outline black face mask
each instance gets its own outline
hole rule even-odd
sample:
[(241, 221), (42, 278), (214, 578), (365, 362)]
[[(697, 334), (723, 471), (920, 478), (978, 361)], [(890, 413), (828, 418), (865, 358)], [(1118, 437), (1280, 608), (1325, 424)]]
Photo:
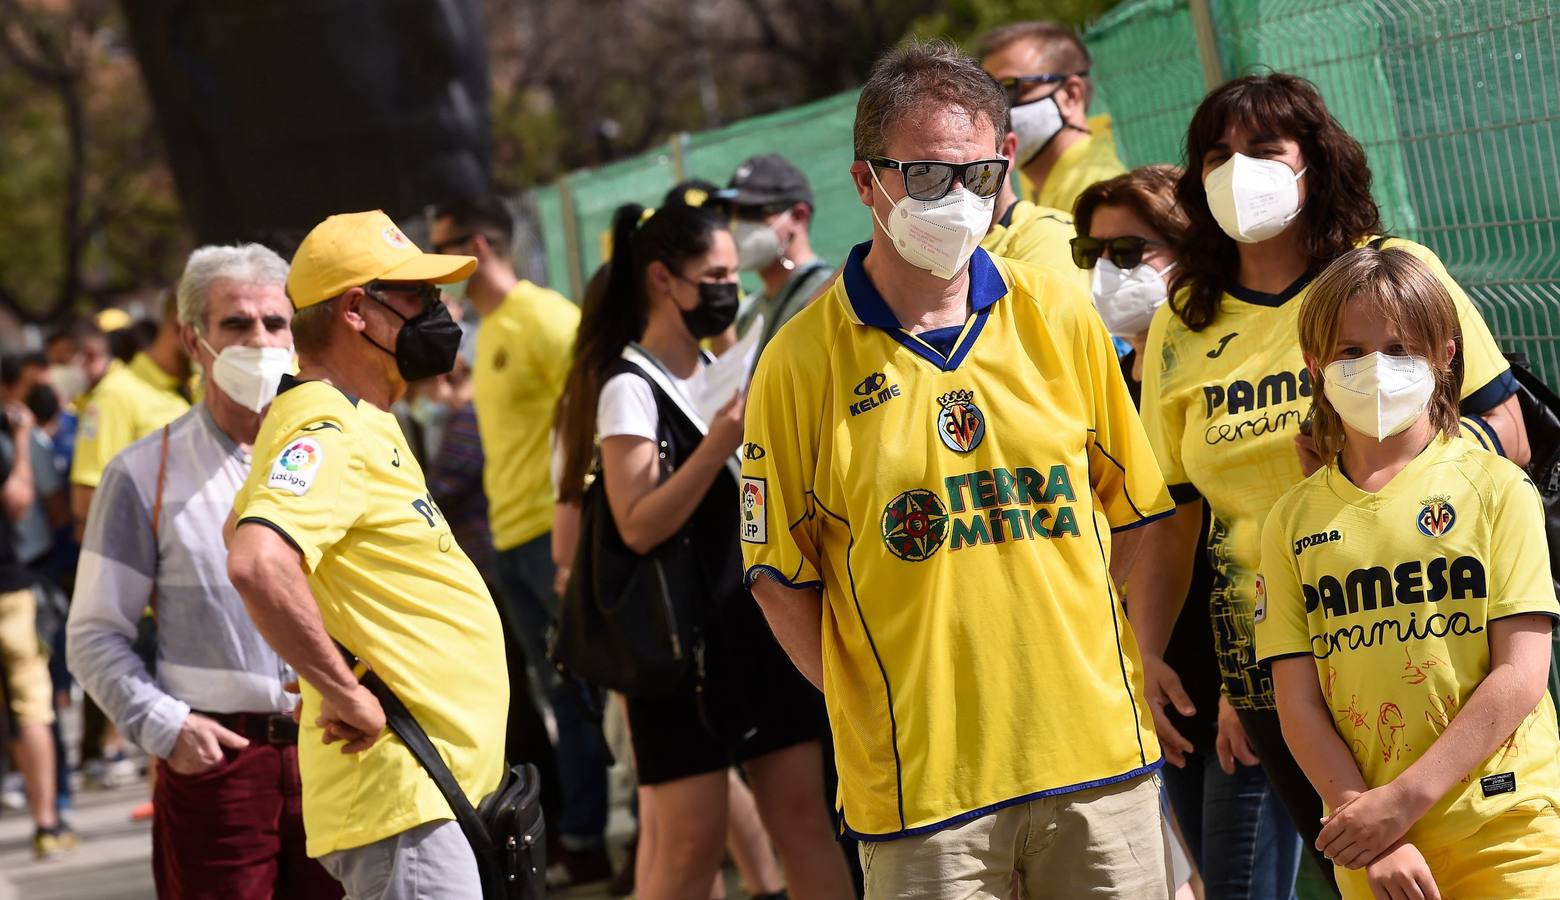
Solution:
[(692, 310), (682, 310), (683, 320), (690, 333), (697, 339), (711, 338), (722, 333), (735, 321), (739, 308), (739, 285), (734, 282), (697, 282), (699, 304)]
[(396, 361), (400, 376), (409, 383), (447, 373), (453, 369), (462, 338), (461, 330), (442, 301), (435, 300), (422, 312), (409, 318), (401, 314), (373, 291), (366, 291), (368, 295), (402, 320), (403, 324), (398, 332), (394, 352), (384, 347), (364, 333), (364, 337), (377, 348), (391, 355)]

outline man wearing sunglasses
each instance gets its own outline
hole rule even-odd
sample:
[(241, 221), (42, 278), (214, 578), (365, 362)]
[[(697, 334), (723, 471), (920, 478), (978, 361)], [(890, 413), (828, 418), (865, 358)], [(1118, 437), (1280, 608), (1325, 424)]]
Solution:
[(1136, 550), (1134, 529), (1174, 510), (1123, 381), (1109, 337), (1077, 282), (1049, 269), (989, 255), (980, 248), (1008, 167), (998, 148), (1007, 105), (996, 83), (951, 45), (911, 43), (881, 58), (859, 96), (852, 179), (873, 220), (872, 240), (853, 248), (838, 279), (770, 342), (748, 395), (741, 531), (748, 581), (772, 629), (801, 672), (825, 692), (833, 727), (845, 831), (860, 842), (867, 897), (1008, 897), (1016, 873), (1027, 896), (1074, 895), (1139, 900), (1169, 896), (1156, 771), (1162, 762), (1140, 674), (1141, 664), (1116, 591)]
[(1015, 164), (1020, 168), (1025, 196), (1039, 205), (1071, 212), (1078, 195), (1089, 185), (1124, 173), (1126, 169), (1117, 157), (1109, 116), (1088, 117), (1093, 88), (1089, 73), (1092, 63), (1084, 44), (1071, 30), (1051, 22), (1032, 21), (1008, 24), (985, 34), (979, 42), (981, 65), (998, 81), (1007, 97), (1018, 142)]
[[(991, 254), (1049, 267), (1067, 278), (1075, 280), (1080, 289), (1090, 290), (1090, 276), (1072, 264), (1069, 244), (1076, 236), (1072, 215), (1066, 211), (1041, 206), (1018, 197), (1012, 186), (1012, 179), (1004, 178), (994, 206), (996, 214), (980, 246)], [(1018, 136), (1012, 131), (1010, 119), (1004, 130), (1001, 155), (1012, 165), (1017, 155)]]
[(421, 253), (382, 211), (330, 216), (303, 240), (286, 281), (300, 373), (284, 378), (253, 445), (255, 465), (234, 501), (229, 524), (229, 576), (260, 632), (302, 681), (298, 746), (307, 848), (353, 897), (408, 897), (435, 884), (440, 897), (477, 899), (482, 893), (475, 857), (438, 788), (400, 741), (383, 740), (385, 713), (337, 648), (337, 641), (382, 678), (428, 733), (474, 806), (497, 786), (502, 773), (509, 686), (499, 617), (478, 571), (454, 540), (390, 407), (412, 382), (451, 370), (461, 338), (437, 287), (469, 277), (475, 258)]

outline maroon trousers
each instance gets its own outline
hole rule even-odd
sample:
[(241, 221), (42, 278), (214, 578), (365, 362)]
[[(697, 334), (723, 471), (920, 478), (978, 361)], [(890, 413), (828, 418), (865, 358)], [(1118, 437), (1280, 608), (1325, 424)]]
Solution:
[(198, 775), (180, 775), (159, 760), (154, 794), (153, 865), (158, 897), (164, 900), (254, 900), (341, 900), (344, 888), (306, 853), (296, 746), (253, 742), (243, 751), (226, 750), (224, 762)]

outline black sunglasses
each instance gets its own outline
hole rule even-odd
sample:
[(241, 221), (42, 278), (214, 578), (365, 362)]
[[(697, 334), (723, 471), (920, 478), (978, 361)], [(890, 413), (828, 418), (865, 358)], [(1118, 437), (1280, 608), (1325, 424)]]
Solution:
[(384, 300), (380, 295), (387, 292), (413, 295), (424, 309), (429, 308), (435, 303), (440, 302), (442, 293), (438, 285), (427, 282), (374, 281), (364, 286), (364, 291), (383, 304)]
[(1000, 158), (963, 163), (950, 163), (938, 161), (901, 161), (883, 157), (872, 157), (866, 160), (871, 166), (899, 170), (903, 179), (906, 192), (912, 199), (920, 201), (935, 201), (944, 198), (951, 190), (956, 180), (977, 197), (984, 199), (994, 197), (1000, 190), (1006, 176), (1008, 160)]
[(1123, 236), (1106, 240), (1085, 236), (1071, 238), (1070, 244), (1073, 262), (1081, 269), (1093, 269), (1103, 254), (1121, 269), (1132, 269), (1141, 263), (1146, 246), (1167, 246), (1163, 243), (1136, 236)]
[(472, 240), (477, 234), (477, 232), (471, 232), (435, 243), (432, 246), (433, 251), (438, 254), (446, 254), (453, 249)]
[(1022, 103), (1021, 97), (1029, 85), (1060, 83), (1075, 74), (1080, 77), (1088, 76), (1088, 70), (1076, 73), (1061, 73), (1012, 76), (996, 80), (998, 84), (1002, 89), (1011, 107)]

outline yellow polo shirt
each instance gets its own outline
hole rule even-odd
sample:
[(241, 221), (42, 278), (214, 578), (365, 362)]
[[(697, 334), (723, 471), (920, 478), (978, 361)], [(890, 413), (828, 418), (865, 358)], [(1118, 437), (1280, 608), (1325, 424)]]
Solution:
[(1135, 642), (1108, 573), (1111, 533), (1168, 513), (1173, 507), (1121, 375), (1114, 348), (1086, 295), (1047, 269), (975, 252), (970, 263), (970, 316), (947, 354), (902, 328), (865, 273), (866, 243), (854, 249), (839, 279), (774, 338), (760, 359), (748, 398), (740, 522), (747, 576), (822, 589), (825, 696), (834, 733), (845, 828), (860, 839), (882, 840), (936, 830), (1025, 799), (1138, 777), (1161, 764)]
[[(496, 788), (502, 774), (509, 687), (501, 628), (496, 609), (478, 571), (454, 539), (394, 416), (322, 382), (296, 382), (289, 377), (269, 410), (254, 445), (255, 466), (233, 502), (239, 526), (259, 524), (274, 529), (298, 550), (327, 632), (375, 670), (424, 728), (474, 805)], [(299, 754), (308, 855), (313, 856), (368, 844), (427, 822), (452, 818), (447, 802), (405, 746), (388, 732), (368, 750), (351, 755), (321, 741), (318, 693), (307, 681), (303, 682)]]
[[(1270, 671), (1256, 662), (1252, 616), (1262, 523), (1283, 492), (1303, 479), (1293, 440), (1311, 406), (1312, 384), (1298, 344), (1298, 314), (1311, 281), (1306, 277), (1276, 296), (1234, 287), (1223, 297), (1217, 319), (1201, 331), (1190, 331), (1167, 302), (1154, 314), (1145, 349), (1142, 420), (1173, 494), (1181, 503), (1205, 496), (1213, 517), (1207, 548), (1217, 576), (1210, 600), (1216, 653), (1230, 702), (1239, 709), (1273, 709), (1274, 704)], [(1464, 409), (1476, 413), (1491, 408), (1515, 390), (1508, 367), (1480, 314), (1427, 247), (1396, 238), (1384, 244), (1418, 256), (1446, 286), (1458, 311), (1462, 333)]]
[[(1325, 467), (1285, 493), (1265, 521), (1256, 612), (1259, 660), (1301, 655), (1314, 659), (1318, 679), (1340, 735), (1369, 787), (1388, 785), (1431, 748), (1491, 670), (1489, 627), (1498, 618), (1529, 614), (1560, 619), (1550, 568), (1541, 498), (1524, 472), (1508, 461), (1460, 439), (1437, 439), (1375, 494), (1360, 490), (1334, 466)], [(1547, 692), (1509, 738), (1411, 827), (1406, 839), (1426, 850), (1458, 842), (1515, 805), (1534, 804), (1560, 809), (1560, 745), (1553, 702)]]
[(71, 484), (96, 488), (107, 465), (118, 452), (131, 443), (151, 434), (189, 410), (191, 404), (178, 393), (180, 382), (165, 372), (143, 353), (138, 353), (128, 365), (114, 360), (103, 378), (79, 403), (80, 415), (70, 476)]
[(473, 398), (485, 459), (484, 482), (494, 546), (505, 551), (549, 532), (554, 498), (549, 471), (549, 441), (555, 408), (568, 374), (580, 310), (561, 294), (521, 279), (492, 314), (483, 318), (476, 337), (476, 359), (473, 375)]
[(1117, 155), (1110, 116), (1102, 114), (1089, 118), (1087, 122), (1090, 132), (1064, 150), (1042, 184), (1038, 188), (1025, 176), (1021, 175), (1020, 181), (1022, 196), (1038, 205), (1071, 212), (1080, 193), (1092, 184), (1124, 174), (1127, 170)]
[(990, 254), (1048, 267), (1086, 292), (1091, 291), (1091, 276), (1089, 272), (1078, 268), (1072, 260), (1070, 242), (1076, 235), (1074, 221), (1070, 213), (1038, 206), (1030, 201), (1020, 199), (1007, 209), (994, 224), (980, 244)]

